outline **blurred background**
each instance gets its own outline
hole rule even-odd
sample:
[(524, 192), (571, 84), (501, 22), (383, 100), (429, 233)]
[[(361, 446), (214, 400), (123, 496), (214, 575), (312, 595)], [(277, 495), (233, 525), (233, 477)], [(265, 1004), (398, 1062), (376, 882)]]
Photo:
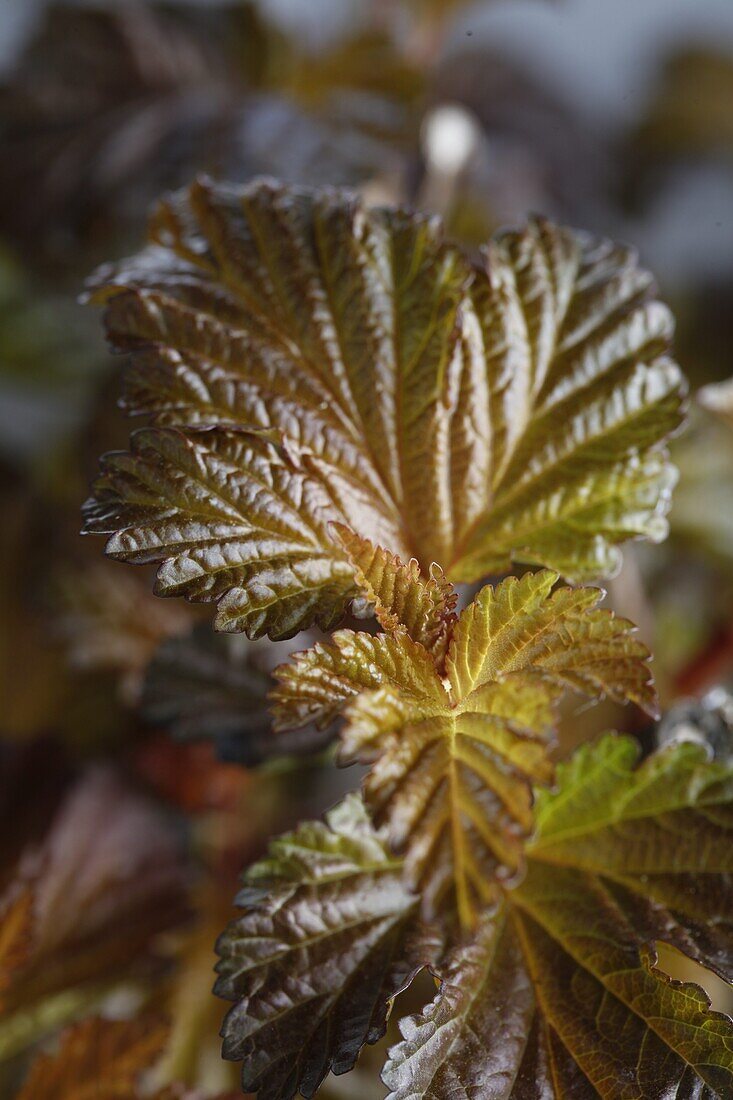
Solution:
[[(608, 599), (637, 622), (656, 655), (655, 671), (669, 715), (663, 732), (713, 730), (730, 746), (731, 698), (718, 688), (733, 683), (733, 417), (696, 392), (733, 375), (733, 6), (729, 0), (479, 0), (187, 0), (63, 3), (44, 0), (0, 2), (0, 678), (0, 916), (7, 933), (0, 943), (0, 1098), (31, 1095), (27, 1068), (64, 1027), (101, 1011), (111, 1020), (149, 1014), (160, 1030), (150, 1054), (149, 1088), (189, 1099), (223, 1095), (236, 1087), (236, 1071), (218, 1060), (221, 1005), (210, 996), (213, 940), (228, 918), (240, 868), (261, 853), (268, 836), (333, 803), (357, 779), (333, 768), (329, 756), (293, 741), (291, 759), (270, 764), (264, 698), (283, 647), (211, 634), (209, 612), (152, 597), (150, 574), (104, 561), (100, 541), (79, 539), (79, 511), (102, 451), (125, 447), (130, 427), (116, 404), (121, 363), (106, 352), (99, 318), (78, 299), (94, 266), (138, 249), (155, 197), (202, 172), (241, 183), (263, 173), (299, 183), (356, 187), (371, 201), (410, 204), (442, 215), (452, 236), (477, 250), (496, 228), (535, 212), (636, 245), (678, 318), (678, 356), (692, 389), (690, 424), (672, 446), (680, 474), (667, 543), (630, 549)], [(559, 752), (610, 726), (635, 730), (649, 749), (657, 736), (636, 714), (605, 706), (567, 713)], [(354, 1073), (323, 1085), (323, 1097), (379, 1097), (369, 1052)]]

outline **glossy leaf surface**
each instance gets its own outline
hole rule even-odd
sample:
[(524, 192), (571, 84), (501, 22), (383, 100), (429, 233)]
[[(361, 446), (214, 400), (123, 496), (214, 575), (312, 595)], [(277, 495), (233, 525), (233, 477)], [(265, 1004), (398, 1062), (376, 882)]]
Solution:
[(400, 862), (389, 855), (381, 838), (374, 832), (360, 798), (351, 796), (329, 813), (325, 823), (302, 824), (296, 832), (272, 842), (268, 858), (250, 869), (237, 902), (245, 911), (220, 938), (216, 993), (236, 1002), (223, 1024), (224, 1058), (243, 1061), (242, 1081), (244, 1092), (256, 1091), (261, 1100), (287, 1100), (298, 1093), (311, 1098), (329, 1070), (340, 1074), (352, 1068), (363, 1044), (375, 1042), (384, 1034), (392, 1000), (422, 966), (434, 961), (436, 943), (417, 921), (418, 900), (403, 883)]
[[(521, 867), (524, 841), (533, 824), (532, 783), (548, 783), (554, 774), (548, 748), (555, 721), (554, 708), (566, 687), (595, 698), (605, 693), (621, 701), (632, 700), (651, 712), (656, 706), (645, 646), (633, 636), (631, 623), (596, 607), (600, 594), (596, 589), (553, 588), (558, 574), (543, 571), (484, 588), (456, 621), (449, 621), (444, 680), (441, 664), (401, 626), (391, 634), (372, 635), (345, 630), (336, 632), (330, 644), (318, 644), (275, 672), (280, 684), (273, 694), (275, 725), (284, 730), (309, 722), (325, 727), (342, 713), (346, 721), (341, 733), (344, 759), (373, 763), (364, 785), (367, 800), (379, 823), (386, 822), (392, 844), (404, 851), (412, 877), (423, 891), (429, 911), (456, 897), (461, 922), (470, 926), (479, 907), (496, 897), (496, 877), (515, 872)], [(413, 582), (409, 567), (402, 566), (404, 588)]]
[(91, 298), (104, 306), (111, 344), (134, 353), (124, 399), (131, 412), (152, 416), (155, 426), (136, 435), (130, 454), (108, 455), (87, 512), (87, 530), (109, 535), (108, 553), (123, 560), (159, 562), (158, 593), (218, 602), (218, 629), (285, 637), (312, 623), (331, 628), (357, 592), (345, 551), (332, 537), (329, 522), (342, 522), (405, 561), (415, 557), (426, 577), (435, 562), (455, 581), (470, 581), (518, 562), (546, 564), (575, 579), (613, 572), (620, 563), (618, 544), (631, 537), (663, 538), (673, 476), (661, 443), (680, 422), (681, 381), (678, 369), (667, 357), (673, 321), (631, 251), (538, 221), (493, 241), (479, 267), (445, 240), (438, 220), (398, 210), (368, 209), (354, 195), (330, 190), (311, 192), (262, 180), (240, 189), (200, 181), (159, 207), (148, 250), (97, 277)]
[(443, 973), (444, 983), (434, 1002), (420, 1015), (402, 1021), (403, 1042), (393, 1049), (384, 1075), (391, 1099), (520, 1100), (602, 1098), (606, 1100), (724, 1097), (733, 1089), (733, 1023), (711, 1009), (700, 987), (671, 980), (656, 965), (656, 944), (666, 942), (729, 981), (733, 980), (733, 930), (730, 923), (733, 814), (733, 768), (711, 760), (704, 745), (674, 742), (639, 765), (637, 745), (631, 739), (608, 735), (595, 745), (583, 747), (559, 772), (559, 790), (539, 795), (538, 834), (528, 851), (528, 873), (520, 887), (508, 893), (471, 942), (458, 948)]

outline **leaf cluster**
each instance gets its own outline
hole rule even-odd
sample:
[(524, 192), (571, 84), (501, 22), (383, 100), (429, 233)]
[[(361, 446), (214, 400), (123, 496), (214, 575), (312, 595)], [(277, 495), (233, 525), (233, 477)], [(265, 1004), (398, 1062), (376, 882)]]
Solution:
[[(242, 1062), (243, 1088), (271, 1100), (314, 1095), (327, 1075), (352, 1069), (362, 1047), (383, 1037), (394, 1001), (424, 967), (439, 980), (436, 1000), (404, 1021), (382, 1076), (393, 1100), (472, 1098), (723, 1096), (733, 1085), (733, 1030), (697, 986), (673, 981), (659, 964), (662, 943), (731, 981), (730, 923), (726, 916), (733, 780), (729, 757), (715, 759), (709, 746), (674, 742), (641, 761), (635, 741), (609, 733), (555, 770), (552, 746), (564, 694), (629, 703), (657, 715), (648, 650), (594, 587), (567, 585), (613, 574), (628, 538), (663, 539), (674, 476), (664, 443), (681, 422), (685, 386), (669, 353), (673, 320), (631, 250), (538, 220), (492, 240), (477, 263), (446, 239), (438, 222), (406, 210), (369, 207), (348, 192), (291, 188), (268, 180), (237, 188), (202, 180), (159, 205), (145, 252), (96, 274), (89, 297), (103, 307), (111, 344), (131, 355), (124, 375), (124, 405), (150, 422), (133, 436), (130, 451), (107, 454), (86, 511), (86, 530), (108, 536), (107, 553), (118, 560), (157, 565), (157, 594), (215, 604), (218, 631), (285, 640), (306, 629), (328, 632), (274, 670), (273, 733), (251, 726), (252, 761), (268, 754), (267, 739), (336, 740), (338, 760), (366, 768), (362, 794), (349, 796), (326, 816), (279, 838), (245, 876), (238, 917), (220, 937), (217, 993), (233, 1002), (223, 1027), (225, 1058)], [(161, 657), (186, 689), (148, 700), (183, 732), (204, 728), (209, 707), (225, 717), (255, 706), (265, 684), (248, 661), (215, 668), (211, 696), (192, 682), (204, 669), (176, 638)]]

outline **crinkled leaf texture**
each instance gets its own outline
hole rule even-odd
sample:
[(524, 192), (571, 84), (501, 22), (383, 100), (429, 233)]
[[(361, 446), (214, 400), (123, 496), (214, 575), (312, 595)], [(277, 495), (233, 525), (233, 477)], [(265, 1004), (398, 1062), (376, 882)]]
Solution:
[[(308, 722), (324, 728), (339, 714), (346, 718), (341, 734), (343, 758), (373, 764), (364, 784), (367, 801), (378, 825), (386, 824), (392, 845), (405, 853), (409, 874), (430, 913), (456, 904), (462, 924), (473, 925), (478, 909), (496, 899), (497, 881), (521, 868), (525, 840), (533, 825), (532, 784), (549, 782), (554, 774), (549, 752), (557, 702), (567, 687), (596, 699), (602, 693), (622, 701), (632, 700), (652, 713), (657, 705), (645, 646), (634, 637), (632, 624), (597, 606), (601, 594), (598, 589), (561, 587), (553, 591), (558, 574), (544, 570), (485, 587), (456, 620), (451, 596), (443, 585), (440, 605), (435, 581), (414, 576), (411, 569), (357, 541), (354, 553), (371, 579), (376, 571), (380, 583), (367, 585), (381, 623), (391, 626), (391, 633), (374, 635), (348, 630), (336, 631), (330, 643), (318, 643), (275, 671), (279, 684), (273, 695), (276, 728), (291, 729)], [(430, 609), (441, 606), (439, 628), (425, 627), (433, 615), (417, 614), (429, 598)], [(439, 638), (437, 650), (420, 643)]]
[(152, 222), (150, 246), (138, 256), (98, 272), (90, 297), (104, 306), (112, 346), (133, 353), (123, 398), (130, 412), (150, 416), (154, 425), (135, 434), (130, 452), (107, 455), (86, 514), (86, 531), (108, 534), (107, 553), (123, 561), (159, 563), (157, 593), (217, 602), (217, 629), (284, 638), (313, 623), (328, 629), (338, 622), (358, 590), (345, 550), (328, 528), (336, 520), (407, 561), (415, 557), (425, 577), (435, 562), (455, 581), (472, 581), (517, 562), (546, 565), (575, 580), (612, 573), (620, 563), (618, 544), (631, 537), (663, 538), (673, 476), (662, 441), (679, 423), (682, 386), (678, 367), (667, 357), (673, 326), (669, 311), (655, 299), (652, 281), (631, 250), (538, 220), (492, 241), (478, 266), (445, 239), (439, 220), (398, 209), (369, 209), (353, 194), (333, 190), (309, 191), (264, 180), (234, 188), (202, 180), (162, 203)]
[(402, 1020), (403, 1041), (392, 1050), (383, 1076), (392, 1100), (551, 1100), (592, 1100), (655, 1100), (673, 1096), (683, 1100), (712, 1100), (733, 1095), (733, 1022), (712, 1010), (700, 987), (672, 980), (656, 967), (656, 943), (668, 943), (730, 982), (733, 978), (733, 765), (711, 761), (704, 745), (676, 741), (638, 764), (639, 748), (631, 738), (607, 735), (596, 744), (584, 747), (560, 770), (558, 791), (539, 795), (537, 835), (529, 850), (527, 876), (481, 925), (474, 939), (457, 948), (442, 972), (443, 987), (422, 1014)]
[(243, 1061), (242, 1082), (245, 1092), (256, 1091), (261, 1100), (287, 1100), (298, 1093), (311, 1098), (330, 1069), (336, 1074), (351, 1070), (363, 1044), (376, 1042), (384, 1033), (393, 998), (406, 987), (420, 968), (435, 961), (438, 945), (433, 935), (417, 918), (418, 900), (404, 884), (401, 863), (389, 854), (382, 839), (374, 830), (359, 796), (350, 796), (327, 815), (326, 823), (308, 823), (271, 844), (268, 859), (250, 869), (237, 901), (245, 913), (231, 924), (217, 943), (219, 976), (214, 992), (237, 1002), (227, 1015), (222, 1029), (224, 1058)]

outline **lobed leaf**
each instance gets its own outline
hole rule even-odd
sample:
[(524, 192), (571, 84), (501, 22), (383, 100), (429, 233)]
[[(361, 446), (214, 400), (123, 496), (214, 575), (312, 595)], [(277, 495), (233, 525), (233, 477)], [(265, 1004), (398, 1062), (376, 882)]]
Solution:
[(445, 240), (438, 220), (399, 210), (369, 209), (352, 194), (332, 190), (308, 191), (262, 180), (238, 189), (202, 180), (162, 204), (151, 225), (152, 244), (140, 255), (99, 273), (90, 296), (104, 307), (111, 344), (134, 355), (126, 377), (125, 403), (131, 412), (151, 416), (156, 425), (134, 438), (130, 454), (108, 456), (87, 513), (87, 530), (109, 535), (108, 553), (122, 560), (159, 562), (158, 593), (218, 602), (217, 628), (282, 637), (313, 623), (330, 627), (358, 592), (344, 549), (329, 536), (328, 522), (338, 522), (405, 561), (417, 560), (426, 579), (434, 562), (457, 581), (473, 581), (517, 562), (548, 565), (576, 580), (613, 572), (620, 566), (619, 544), (631, 537), (663, 538), (674, 475), (661, 444), (680, 422), (683, 386), (677, 367), (667, 358), (673, 327), (670, 313), (654, 297), (652, 281), (630, 250), (537, 220), (492, 242), (478, 267)]
[(339, 1074), (352, 1069), (362, 1045), (375, 1042), (384, 1034), (393, 998), (408, 985), (419, 969), (434, 960), (437, 944), (417, 920), (418, 900), (404, 884), (400, 862), (389, 855), (381, 838), (374, 832), (360, 798), (352, 795), (328, 814), (325, 823), (310, 823), (271, 843), (269, 857), (249, 870), (237, 902), (245, 911), (219, 939), (216, 994), (237, 1002), (228, 1013), (222, 1029), (224, 1058), (243, 1061), (242, 1084), (245, 1092), (256, 1091), (261, 1100), (288, 1100), (297, 1094), (312, 1097), (329, 1071)]
[(632, 636), (632, 624), (596, 607), (601, 593), (593, 589), (552, 589), (558, 575), (544, 571), (484, 588), (448, 631), (444, 681), (439, 657), (412, 640), (404, 629), (378, 636), (339, 630), (330, 644), (318, 644), (275, 671), (278, 685), (272, 695), (276, 728), (293, 730), (310, 721), (323, 728), (343, 714), (342, 757), (372, 764), (365, 782), (365, 795), (378, 824), (386, 823), (392, 845), (404, 852), (409, 875), (423, 895), (428, 912), (456, 902), (462, 924), (473, 925), (480, 908), (496, 899), (497, 879), (515, 873), (522, 866), (524, 842), (533, 825), (532, 784), (549, 782), (554, 774), (549, 752), (557, 702), (566, 687), (596, 698), (604, 692), (619, 700), (632, 700), (652, 713), (656, 706), (646, 647)]
[(442, 970), (443, 984), (433, 1003), (421, 1014), (401, 1022), (403, 1041), (391, 1051), (384, 1075), (392, 1100), (437, 1100), (444, 1097), (525, 1100), (556, 1097), (657, 1100), (663, 1096), (714, 1098), (728, 1095), (733, 1087), (733, 1022), (711, 1008), (701, 988), (672, 980), (657, 968), (656, 944), (667, 943), (733, 982), (733, 925), (730, 920), (733, 861), (733, 767), (712, 761), (701, 744), (674, 742), (639, 764), (639, 748), (631, 738), (608, 735), (594, 745), (584, 746), (560, 769), (558, 790), (539, 794), (537, 836), (528, 849), (527, 875), (520, 886), (508, 892), (470, 941), (459, 946)]

